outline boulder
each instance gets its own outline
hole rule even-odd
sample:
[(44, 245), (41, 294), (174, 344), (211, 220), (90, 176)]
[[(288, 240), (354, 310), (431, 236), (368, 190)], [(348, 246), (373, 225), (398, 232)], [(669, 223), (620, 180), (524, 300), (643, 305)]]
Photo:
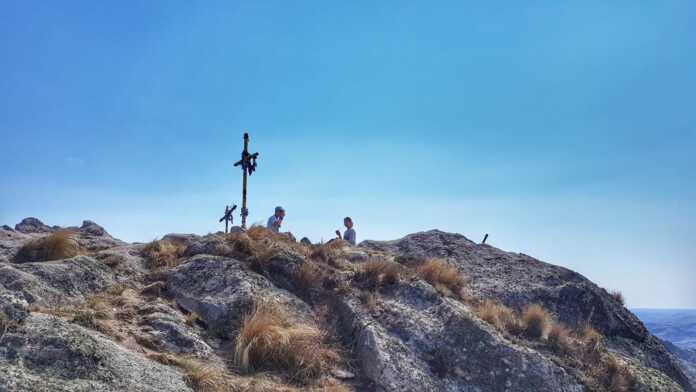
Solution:
[(583, 391), (582, 383), (562, 368), (540, 354), (507, 340), (488, 325), (476, 318), (467, 307), (456, 301), (441, 296), (430, 286), (422, 282), (403, 283), (379, 294), (379, 310), (366, 312), (359, 299), (350, 297), (339, 299), (337, 309), (346, 333), (351, 336), (358, 361), (365, 375), (385, 391)]
[(209, 330), (221, 336), (228, 337), (239, 328), (244, 316), (251, 311), (258, 300), (272, 299), (289, 308), (299, 316), (307, 316), (311, 313), (309, 306), (291, 293), (277, 287), (265, 277), (248, 269), (242, 262), (233, 259), (207, 255), (197, 255), (175, 269), (167, 281), (167, 291), (174, 298), (178, 305), (187, 311), (196, 313)]
[(84, 220), (81, 227), (79, 229), (80, 233), (96, 236), (103, 236), (108, 234), (103, 227), (90, 220)]
[(642, 365), (654, 368), (666, 374), (688, 391), (695, 390), (675, 360), (658, 340), (648, 332), (641, 321), (607, 292), (581, 275), (568, 269), (543, 262), (523, 254), (506, 252), (486, 244), (477, 244), (462, 235), (433, 230), (409, 235), (401, 239), (392, 241), (362, 241), (360, 248), (373, 251), (386, 252), (405, 259), (421, 260), (432, 258), (447, 260), (469, 278), (471, 291), (479, 297), (496, 299), (516, 309), (520, 309), (527, 304), (540, 303), (559, 320), (571, 326), (587, 321), (608, 338), (610, 346), (628, 355), (640, 358)]
[(104, 290), (108, 287), (118, 283), (114, 274), (109, 267), (88, 256), (78, 256), (73, 258), (55, 262), (30, 263), (18, 264), (0, 264), (0, 287), (31, 304), (36, 303), (45, 306), (56, 306), (76, 301), (82, 301), (88, 296)]
[(29, 217), (28, 218), (24, 218), (21, 222), (15, 225), (15, 230), (24, 233), (44, 233), (53, 231), (55, 230), (45, 224), (37, 218)]
[(150, 392), (161, 391), (191, 392), (190, 387), (186, 384), (184, 376), (174, 368), (163, 365), (127, 350), (98, 333), (67, 322), (57, 317), (41, 314), (31, 314), (20, 326), (6, 333), (0, 346), (0, 390), (23, 392), (63, 391), (67, 392), (82, 391), (134, 391)]

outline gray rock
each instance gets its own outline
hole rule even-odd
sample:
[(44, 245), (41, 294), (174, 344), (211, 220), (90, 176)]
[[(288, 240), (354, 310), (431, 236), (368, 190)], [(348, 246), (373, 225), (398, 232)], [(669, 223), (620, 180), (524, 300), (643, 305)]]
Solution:
[(369, 313), (362, 309), (359, 300), (350, 297), (339, 300), (337, 309), (341, 317), (341, 324), (352, 336), (358, 361), (364, 373), (384, 391), (583, 391), (582, 384), (562, 368), (540, 354), (505, 339), (488, 325), (479, 320), (461, 303), (441, 296), (430, 286), (422, 282), (397, 285), (393, 290), (382, 293), (380, 311)]
[(82, 233), (95, 236), (103, 236), (108, 234), (103, 227), (90, 220), (84, 220), (79, 230)]
[(477, 296), (500, 300), (509, 306), (519, 309), (529, 303), (540, 303), (560, 320), (571, 326), (587, 321), (606, 336), (611, 347), (629, 356), (639, 357), (642, 365), (659, 370), (677, 382), (687, 391), (695, 390), (684, 373), (674, 359), (657, 339), (648, 332), (639, 319), (602, 289), (581, 275), (568, 269), (542, 262), (524, 254), (505, 252), (489, 245), (474, 243), (462, 235), (433, 230), (426, 232), (416, 233), (394, 241), (363, 241), (359, 247), (363, 249), (386, 252), (403, 257), (413, 259), (441, 258), (449, 261), (470, 279), (470, 287)]
[(167, 305), (160, 303), (148, 303), (138, 309), (138, 312), (141, 316), (140, 324), (141, 328), (141, 332), (140, 339), (144, 339), (149, 347), (160, 352), (167, 352), (177, 354), (183, 354), (195, 356), (201, 358), (206, 358), (212, 354), (212, 349), (198, 334), (195, 330), (194, 326), (187, 326), (184, 318), (181, 313)]
[(308, 245), (312, 245), (312, 243), (307, 237), (303, 237), (300, 241), (301, 244)]
[(117, 283), (114, 273), (105, 265), (88, 256), (77, 256), (77, 257), (60, 261), (50, 262), (15, 264), (0, 264), (0, 287), (15, 294), (15, 295), (31, 304), (35, 303), (46, 306), (55, 306), (85, 299), (89, 295), (100, 292)]
[(45, 224), (37, 218), (29, 217), (28, 218), (24, 218), (21, 222), (15, 225), (15, 230), (24, 233), (41, 233), (50, 232), (55, 230)]
[(67, 322), (55, 317), (41, 314), (32, 314), (18, 327), (6, 334), (0, 346), (0, 390), (23, 392), (63, 391), (67, 392), (84, 391), (141, 391), (145, 392), (166, 391), (190, 392), (183, 375), (173, 368), (165, 366), (128, 351), (98, 333)]
[(190, 312), (195, 312), (210, 331), (222, 336), (229, 337), (241, 324), (244, 315), (252, 310), (256, 301), (260, 299), (271, 298), (293, 310), (300, 316), (310, 314), (309, 306), (291, 293), (277, 287), (266, 278), (248, 269), (239, 260), (199, 254), (177, 268), (170, 276), (167, 283), (167, 290), (174, 298), (178, 305)]

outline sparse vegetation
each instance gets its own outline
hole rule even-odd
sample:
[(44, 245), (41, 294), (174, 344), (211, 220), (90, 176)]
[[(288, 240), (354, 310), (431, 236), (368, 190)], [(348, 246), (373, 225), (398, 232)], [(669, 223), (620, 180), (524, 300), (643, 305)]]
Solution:
[(606, 387), (608, 391), (615, 392), (628, 392), (633, 390), (634, 379), (627, 367), (627, 366), (617, 360), (617, 359), (613, 354), (609, 354), (605, 358), (602, 364), (598, 369), (599, 374), (598, 377), (602, 384)]
[(538, 304), (532, 304), (525, 307), (522, 314), (522, 322), (524, 326), (524, 332), (526, 336), (535, 339), (541, 339), (547, 336), (552, 323), (552, 318), (542, 306)]
[(523, 331), (524, 327), (517, 313), (512, 309), (496, 301), (490, 300), (485, 300), (474, 309), (481, 319), (492, 325), (500, 331), (509, 333), (512, 335), (520, 335)]
[(142, 250), (142, 254), (148, 259), (150, 268), (152, 269), (166, 267), (173, 267), (178, 265), (178, 260), (183, 254), (185, 250), (184, 246), (169, 240), (155, 240), (146, 245)]
[(625, 304), (625, 298), (621, 291), (615, 290), (614, 290), (610, 292), (611, 297), (617, 302), (621, 304), (623, 307)]
[(374, 290), (384, 285), (397, 283), (401, 276), (402, 266), (394, 262), (382, 260), (372, 260), (366, 262), (360, 266), (360, 268), (355, 277), (357, 281), (365, 285), (365, 289)]
[(73, 238), (74, 233), (68, 230), (59, 230), (44, 237), (32, 240), (24, 244), (19, 250), (14, 259), (18, 262), (28, 262), (58, 260), (73, 257), (79, 255), (82, 250), (77, 241)]
[(1, 343), (3, 339), (8, 330), (15, 327), (17, 324), (16, 322), (7, 317), (5, 313), (1, 312), (0, 313), (0, 341)]
[(198, 314), (194, 312), (190, 312), (187, 316), (186, 314), (185, 323), (185, 324), (189, 326), (193, 326), (198, 322), (199, 318)]
[(416, 268), (417, 274), (429, 283), (444, 295), (453, 295), (462, 296), (462, 291), (466, 283), (465, 279), (455, 267), (443, 261), (431, 259), (426, 261)]
[(304, 384), (313, 379), (317, 378), (329, 365), (338, 361), (338, 354), (324, 344), (324, 333), (315, 326), (304, 322), (299, 322), (290, 317), (286, 311), (276, 304), (261, 301), (255, 308), (252, 313), (247, 315), (235, 340), (234, 362), (241, 370), (246, 371), (258, 370), (270, 367), (279, 368), (288, 371), (290, 380), (300, 384)]
[(321, 271), (318, 267), (308, 260), (305, 260), (302, 264), (298, 266), (294, 273), (294, 282), (299, 290), (306, 294), (317, 287), (321, 286), (323, 280)]
[(556, 352), (560, 354), (567, 354), (571, 352), (572, 348), (572, 342), (571, 333), (569, 329), (563, 324), (559, 323), (554, 323), (549, 330), (547, 341), (550, 348)]

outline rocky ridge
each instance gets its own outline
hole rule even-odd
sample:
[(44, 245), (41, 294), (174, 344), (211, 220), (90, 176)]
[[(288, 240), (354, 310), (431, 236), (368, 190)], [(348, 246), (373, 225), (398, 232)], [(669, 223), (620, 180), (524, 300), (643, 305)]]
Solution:
[[(95, 222), (86, 221), (79, 227), (59, 228), (28, 217), (14, 227), (0, 227), (0, 370), (0, 391), (295, 391), (583, 391), (588, 390), (695, 391), (694, 384), (662, 343), (647, 331), (639, 320), (604, 290), (575, 272), (519, 254), (472, 242), (460, 235), (434, 231), (413, 234), (396, 241), (366, 241), (353, 248), (341, 242), (317, 245), (302, 243), (258, 229), (236, 234), (172, 234), (153, 244), (129, 244), (113, 238)], [(294, 322), (317, 326), (323, 332), (317, 346), (330, 347), (338, 356), (300, 380), (288, 362), (243, 370), (236, 356), (235, 344), (258, 305), (267, 301), (291, 313)], [(569, 337), (573, 355), (553, 349), (546, 335), (536, 338), (499, 329), (482, 312), (493, 300), (517, 313), (534, 303), (541, 304), (556, 322), (575, 328), (588, 325), (602, 335), (591, 348), (579, 338)], [(66, 229), (79, 247), (79, 255), (55, 260), (25, 262), (18, 257), (22, 248)], [(444, 286), (424, 277), (419, 268), (429, 259), (440, 260), (466, 278), (465, 286)], [(627, 371), (628, 385), (606, 380), (597, 371), (573, 356), (586, 352)]]

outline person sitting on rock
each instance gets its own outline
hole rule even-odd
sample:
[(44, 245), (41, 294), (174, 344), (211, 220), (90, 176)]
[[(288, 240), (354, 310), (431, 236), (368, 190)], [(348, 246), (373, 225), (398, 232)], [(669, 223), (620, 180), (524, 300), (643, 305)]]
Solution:
[(341, 230), (336, 230), (337, 238), (342, 239), (346, 241), (352, 245), (356, 245), (356, 233), (353, 227), (353, 220), (349, 217), (344, 217), (344, 225), (346, 229), (342, 237), (340, 231)]
[(275, 213), (268, 219), (266, 228), (277, 233), (279, 232), (283, 219), (285, 215), (285, 210), (280, 206), (275, 207)]

